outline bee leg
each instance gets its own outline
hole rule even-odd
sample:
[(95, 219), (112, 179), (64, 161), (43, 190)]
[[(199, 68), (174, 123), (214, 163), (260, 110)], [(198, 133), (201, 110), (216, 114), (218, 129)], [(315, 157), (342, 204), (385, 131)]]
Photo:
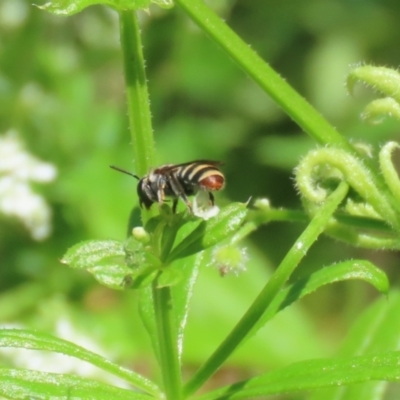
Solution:
[(209, 193), (209, 197), (211, 205), (214, 206), (215, 202), (214, 201), (214, 197), (212, 193), (211, 192), (207, 192)]
[(190, 213), (193, 213), (191, 204), (190, 202), (184, 193), (183, 192), (178, 196), (182, 199), (189, 210)]
[(172, 211), (174, 215), (176, 212), (177, 205), (178, 203), (178, 199), (176, 198), (173, 200)]
[(165, 186), (165, 182), (159, 182), (158, 186), (157, 195), (158, 203), (162, 204), (163, 203), (164, 203), (165, 194), (164, 191)]
[(180, 197), (192, 214), (192, 209), (191, 204), (186, 195), (184, 189), (179, 181), (176, 177), (176, 176), (172, 174), (169, 176), (170, 180), (169, 180), (173, 193), (178, 198), (174, 200), (173, 206), (173, 210), (174, 214), (176, 210), (176, 206), (178, 199)]

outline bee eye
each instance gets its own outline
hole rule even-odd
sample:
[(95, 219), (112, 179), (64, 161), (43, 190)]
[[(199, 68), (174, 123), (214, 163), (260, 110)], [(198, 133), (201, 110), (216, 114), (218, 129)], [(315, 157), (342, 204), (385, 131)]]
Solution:
[(208, 190), (220, 190), (224, 185), (224, 177), (221, 175), (210, 175), (205, 178), (198, 183), (205, 189)]

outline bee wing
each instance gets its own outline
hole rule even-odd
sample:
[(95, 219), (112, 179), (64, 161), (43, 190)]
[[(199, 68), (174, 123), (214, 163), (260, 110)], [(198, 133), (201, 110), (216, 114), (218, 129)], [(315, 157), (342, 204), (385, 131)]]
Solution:
[(200, 159), (202, 160), (197, 160), (187, 163), (183, 164), (185, 165), (194, 163), (199, 164), (205, 164), (215, 166), (220, 166), (224, 164), (224, 163), (220, 161), (208, 160)]
[(179, 165), (175, 164), (168, 164), (157, 167), (153, 172), (155, 174), (162, 174), (160, 175), (166, 174), (169, 172), (173, 171)]
[(188, 162), (177, 164), (169, 164), (163, 165), (154, 170), (154, 173), (162, 174), (166, 174), (168, 173), (176, 170), (183, 167), (194, 164), (200, 164), (209, 165), (217, 167), (223, 165), (223, 163), (219, 161), (208, 160), (204, 160), (203, 159), (199, 160), (196, 160)]

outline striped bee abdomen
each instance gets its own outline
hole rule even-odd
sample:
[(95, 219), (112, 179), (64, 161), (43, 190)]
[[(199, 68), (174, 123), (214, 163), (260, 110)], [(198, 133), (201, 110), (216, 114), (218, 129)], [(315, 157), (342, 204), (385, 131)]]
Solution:
[(187, 184), (192, 185), (198, 185), (201, 189), (209, 191), (219, 190), (223, 188), (225, 180), (224, 176), (216, 166), (211, 164), (200, 162), (195, 162), (181, 167), (176, 171), (178, 178)]

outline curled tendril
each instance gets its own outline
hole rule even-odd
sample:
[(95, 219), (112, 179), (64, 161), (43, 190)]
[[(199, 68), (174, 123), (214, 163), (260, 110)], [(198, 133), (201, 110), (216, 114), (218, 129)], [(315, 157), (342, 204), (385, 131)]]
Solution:
[[(377, 183), (367, 164), (359, 157), (344, 150), (331, 147), (327, 147), (310, 151), (302, 160), (296, 170), (296, 183), (308, 212), (312, 214), (326, 198), (332, 190), (332, 186), (343, 180), (347, 182), (353, 190), (353, 195), (347, 198), (342, 211), (349, 215), (360, 217), (381, 219), (399, 231), (400, 229), (399, 217), (388, 195), (388, 191), (381, 182)], [(382, 174), (388, 187), (392, 191), (397, 190), (400, 200), (400, 183), (389, 156), (395, 147), (393, 144), (382, 149), (380, 157), (381, 161)], [(364, 235), (364, 242), (372, 242), (371, 237)], [(356, 229), (350, 236), (358, 235)]]
[(392, 159), (392, 155), (393, 151), (400, 148), (399, 144), (395, 142), (387, 142), (381, 149), (379, 156), (380, 170), (381, 168), (382, 175), (387, 185), (395, 198), (397, 202), (400, 202), (400, 181), (396, 170), (393, 164)]
[(363, 112), (361, 115), (362, 119), (372, 124), (378, 124), (382, 122), (385, 116), (390, 116), (388, 117), (394, 118), (400, 121), (400, 104), (396, 100), (391, 97), (387, 97), (385, 98), (377, 99), (371, 102), (365, 107)]
[[(352, 194), (347, 197), (336, 219), (331, 223), (327, 232), (329, 235), (357, 246), (378, 249), (400, 249), (400, 237), (399, 210), (393, 205), (400, 203), (400, 181), (391, 159), (392, 154), (400, 145), (394, 142), (390, 142), (383, 146), (379, 154), (382, 181), (377, 182), (374, 177), (367, 162), (363, 160), (363, 151), (359, 156), (340, 149), (329, 147), (312, 150), (301, 161), (296, 170), (296, 178), (297, 186), (303, 198), (306, 209), (312, 215), (329, 194), (333, 185), (337, 185), (339, 181), (345, 180), (352, 189)], [(382, 226), (377, 226), (373, 221), (377, 221)], [(370, 157), (364, 154), (364, 159)], [(352, 218), (351, 222), (346, 217)]]
[(374, 123), (379, 123), (384, 117), (388, 116), (396, 119), (400, 121), (400, 74), (398, 71), (384, 67), (377, 67), (365, 65), (356, 68), (348, 74), (347, 85), (350, 92), (352, 92), (356, 83), (360, 82), (371, 87), (379, 92), (386, 97), (375, 100), (368, 104), (362, 113), (362, 117), (369, 122)]

